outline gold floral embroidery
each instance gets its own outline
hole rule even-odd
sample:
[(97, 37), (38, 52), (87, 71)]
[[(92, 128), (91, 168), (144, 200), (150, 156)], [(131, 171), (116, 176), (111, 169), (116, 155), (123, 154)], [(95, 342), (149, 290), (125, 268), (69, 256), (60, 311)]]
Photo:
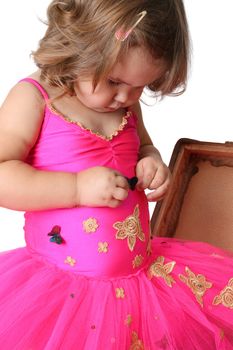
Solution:
[(87, 220), (83, 221), (83, 227), (84, 231), (88, 233), (92, 233), (96, 231), (99, 226), (96, 219), (94, 218), (88, 218)]
[(125, 293), (123, 288), (116, 288), (115, 290), (117, 299), (118, 298), (122, 298), (122, 300), (125, 296)]
[(208, 289), (212, 287), (212, 283), (211, 282), (207, 282), (205, 276), (200, 274), (199, 274), (196, 276), (187, 266), (185, 269), (187, 276), (182, 275), (180, 274), (179, 276), (180, 280), (186, 284), (191, 290), (195, 296), (199, 304), (203, 307), (203, 301), (202, 299), (204, 295), (207, 290)]
[(134, 210), (134, 213), (126, 218), (123, 222), (115, 222), (113, 226), (116, 230), (117, 228), (116, 239), (120, 239), (122, 240), (127, 238), (128, 246), (131, 252), (133, 250), (136, 243), (136, 238), (138, 238), (142, 241), (145, 241), (145, 236), (142, 230), (139, 218), (139, 206), (137, 205)]
[(130, 327), (132, 323), (132, 316), (129, 314), (128, 314), (124, 322), (125, 325)]
[(138, 337), (138, 335), (134, 330), (132, 333), (131, 341), (131, 345), (129, 349), (130, 350), (144, 350), (144, 346), (142, 342)]
[(172, 271), (176, 263), (174, 261), (164, 264), (165, 259), (163, 256), (159, 256), (155, 262), (153, 262), (149, 268), (148, 273), (148, 277), (150, 278), (154, 277), (153, 276), (165, 278), (164, 279), (166, 283), (169, 287), (172, 287), (172, 283), (175, 283), (175, 281), (171, 275), (170, 274)]
[(144, 258), (142, 255), (136, 255), (133, 261), (132, 262), (133, 268), (136, 268), (140, 266), (141, 265), (142, 265)]
[(221, 291), (219, 295), (215, 296), (214, 300), (213, 301), (213, 305), (217, 305), (221, 304), (226, 307), (232, 309), (233, 309), (233, 279), (232, 277), (229, 281), (227, 286)]
[(71, 266), (75, 266), (76, 262), (77, 261), (70, 256), (66, 256), (68, 257), (64, 260), (64, 263), (66, 263), (70, 265)]
[(108, 251), (108, 243), (106, 242), (98, 242), (98, 252), (101, 253), (107, 253)]

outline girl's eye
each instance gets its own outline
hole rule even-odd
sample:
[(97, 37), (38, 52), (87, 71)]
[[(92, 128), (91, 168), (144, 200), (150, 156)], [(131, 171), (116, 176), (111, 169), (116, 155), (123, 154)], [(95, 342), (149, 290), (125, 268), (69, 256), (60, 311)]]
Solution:
[(108, 79), (108, 84), (113, 86), (117, 86), (121, 83), (110, 79)]

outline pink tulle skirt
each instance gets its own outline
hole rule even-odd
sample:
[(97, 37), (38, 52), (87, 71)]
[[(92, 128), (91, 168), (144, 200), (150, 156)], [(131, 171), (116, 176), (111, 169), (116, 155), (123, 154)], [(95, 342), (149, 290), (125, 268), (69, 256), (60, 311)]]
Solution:
[(176, 350), (190, 350), (233, 349), (233, 256), (219, 249), (204, 243), (184, 241), (166, 238), (155, 238), (152, 243), (153, 251), (149, 264), (135, 274), (126, 277), (110, 279), (93, 278), (82, 276), (60, 269), (55, 265), (31, 256), (26, 247), (16, 249), (0, 253), (0, 348), (4, 350), (139, 350), (155, 350), (159, 349)]

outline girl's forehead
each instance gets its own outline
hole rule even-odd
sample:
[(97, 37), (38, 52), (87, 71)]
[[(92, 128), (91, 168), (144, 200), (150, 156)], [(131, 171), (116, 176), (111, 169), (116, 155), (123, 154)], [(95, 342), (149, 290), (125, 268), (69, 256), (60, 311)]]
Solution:
[(145, 86), (158, 79), (165, 73), (166, 69), (165, 62), (161, 59), (154, 59), (147, 51), (140, 48), (130, 48), (127, 54), (123, 56), (121, 60), (115, 65), (110, 73), (111, 78), (125, 83), (136, 87)]

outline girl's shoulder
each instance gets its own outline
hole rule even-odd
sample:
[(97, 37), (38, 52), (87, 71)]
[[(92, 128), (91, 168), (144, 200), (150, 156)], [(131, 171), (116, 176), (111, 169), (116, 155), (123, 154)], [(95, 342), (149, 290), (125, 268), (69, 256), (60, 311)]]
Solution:
[(39, 98), (44, 104), (48, 98), (49, 100), (49, 92), (47, 92), (48, 89), (45, 85), (41, 80), (38, 71), (20, 80), (16, 86), (18, 85), (21, 86), (22, 92), (34, 94), (34, 98)]
[(43, 115), (43, 112), (46, 100), (47, 95), (45, 91), (41, 86), (41, 89), (37, 87), (31, 83), (33, 81), (37, 83), (36, 79), (32, 75), (17, 82), (10, 90), (2, 104), (1, 109), (4, 113), (8, 110), (10, 115), (19, 114), (17, 115), (24, 114), (28, 114), (29, 111), (33, 114)]
[(34, 86), (23, 80), (14, 85), (9, 92), (0, 109), (0, 130), (1, 148), (1, 159), (10, 159), (14, 157), (16, 159), (23, 159), (30, 149), (32, 148), (36, 141), (42, 124), (44, 119), (44, 113), (45, 101), (40, 91)]
[(39, 83), (37, 79), (35, 73), (19, 81), (11, 88), (1, 106), (1, 110), (9, 110), (14, 115), (14, 109), (16, 109), (18, 113), (29, 111), (33, 114), (43, 115), (44, 106), (48, 97), (47, 93)]
[(36, 87), (40, 92), (46, 101), (47, 98), (48, 99), (52, 99), (61, 93), (59, 89), (52, 86), (47, 83), (43, 80), (43, 82), (40, 76), (40, 71), (38, 70), (30, 75), (26, 78), (20, 81), (28, 81), (30, 84), (31, 82), (32, 88), (36, 89), (35, 88)]

